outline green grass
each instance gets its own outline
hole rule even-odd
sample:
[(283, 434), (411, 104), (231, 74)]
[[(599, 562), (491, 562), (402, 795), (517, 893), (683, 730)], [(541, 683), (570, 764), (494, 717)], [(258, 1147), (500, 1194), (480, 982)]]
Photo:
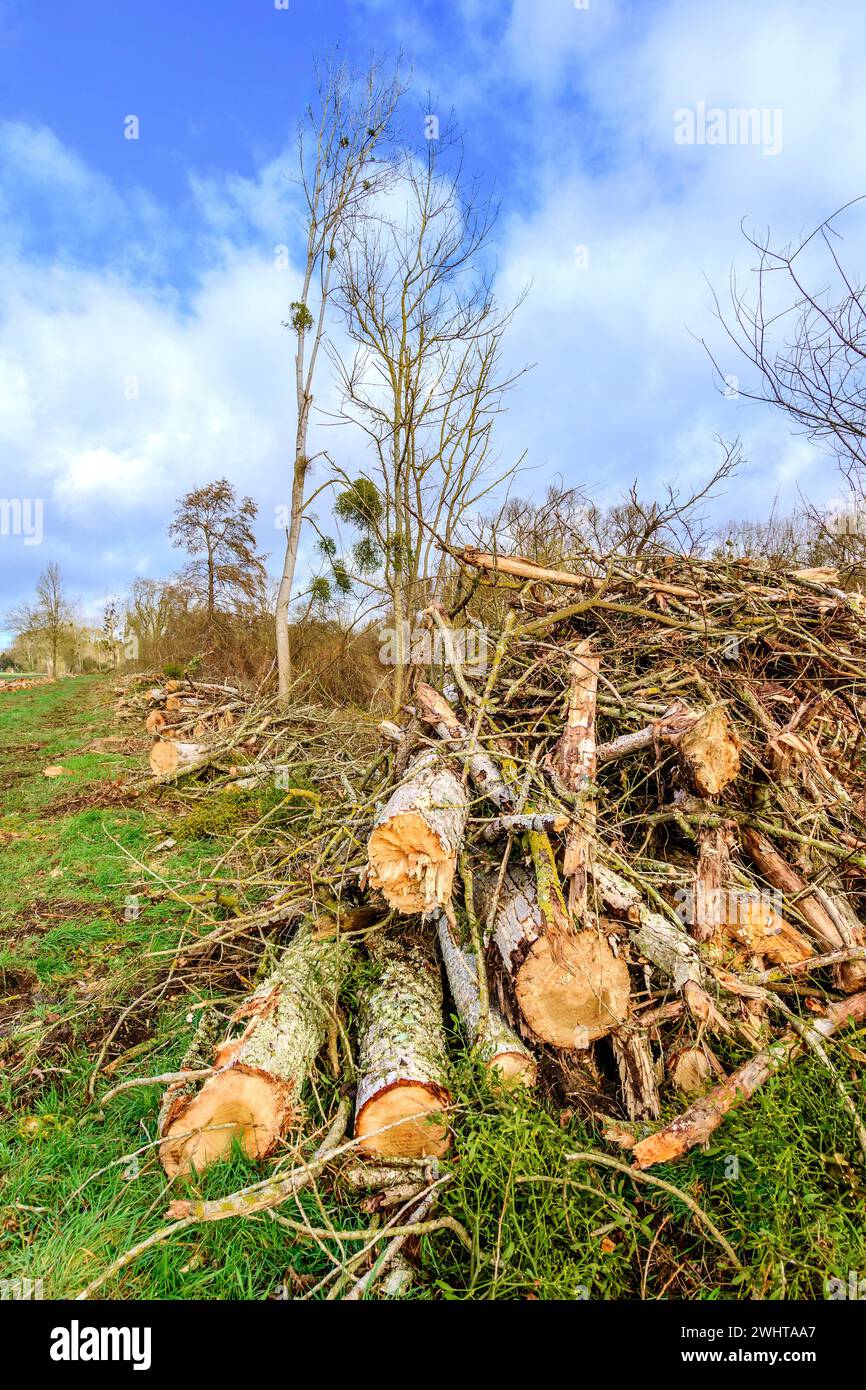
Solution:
[[(45, 1297), (69, 1297), (103, 1272), (114, 1258), (162, 1226), (169, 1201), (190, 1189), (168, 1187), (154, 1145), (161, 1087), (140, 1087), (121, 1094), (101, 1111), (88, 1092), (97, 1060), (110, 1067), (92, 1086), (97, 1099), (118, 1082), (175, 1069), (185, 1053), (199, 1005), (241, 997), (256, 964), (168, 973), (168, 961), (191, 916), (167, 885), (191, 896), (243, 821), (272, 806), (273, 796), (211, 798), (213, 806), (137, 797), (114, 783), (144, 766), (144, 739), (124, 750), (90, 751), (94, 739), (138, 734), (118, 726), (106, 679), (89, 677), (0, 696), (0, 839), (4, 864), (0, 892), (0, 1278), (42, 1279)], [(656, 1172), (689, 1195), (720, 1229), (743, 1267), (740, 1272), (680, 1198), (604, 1168), (566, 1161), (574, 1151), (615, 1152), (591, 1125), (545, 1098), (503, 1098), (492, 1092), (454, 1039), (455, 1147), (439, 1208), (456, 1218), (472, 1238), (471, 1254), (449, 1230), (425, 1236), (411, 1253), (420, 1271), (411, 1296), (424, 1299), (498, 1299), (822, 1297), (826, 1279), (866, 1268), (866, 1172), (829, 1075), (811, 1058), (779, 1075), (720, 1127), (710, 1148)], [(306, 1239), (266, 1215), (188, 1228), (139, 1257), (100, 1291), (107, 1298), (258, 1299), (274, 1296), (283, 1285), (302, 1295), (328, 1272), (337, 1244)], [(349, 1229), (368, 1226), (371, 1218), (346, 1191), (325, 1183), (281, 1209), (282, 1216)], [(273, 1171), (239, 1157), (212, 1170), (191, 1189), (206, 1196), (224, 1195)], [(866, 1100), (863, 1067), (848, 1047), (863, 1047), (862, 1039), (847, 1034), (832, 1052), (861, 1111)], [(323, 1073), (306, 1099), (310, 1126), (320, 1125), (335, 1102), (334, 1083)], [(43, 776), (44, 767), (59, 763), (71, 771), (54, 781)], [(211, 892), (199, 896), (214, 917), (224, 913)], [(668, 1117), (683, 1103), (665, 1088)], [(722, 1056), (728, 1066), (745, 1058), (739, 1047)], [(175, 848), (156, 851), (169, 833)]]

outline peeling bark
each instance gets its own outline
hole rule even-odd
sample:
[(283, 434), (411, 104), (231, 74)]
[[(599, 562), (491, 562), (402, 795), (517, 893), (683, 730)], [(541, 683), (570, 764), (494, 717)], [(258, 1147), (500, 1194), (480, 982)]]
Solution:
[(569, 883), (568, 907), (572, 914), (585, 915), (587, 898), (587, 873), (595, 829), (595, 801), (585, 795), (588, 786), (594, 783), (596, 775), (595, 717), (600, 657), (591, 653), (589, 640), (585, 639), (578, 644), (570, 670), (571, 681), (566, 725), (550, 761), (551, 767), (567, 790), (581, 797), (577, 808), (583, 824), (572, 826), (566, 839), (563, 872)]

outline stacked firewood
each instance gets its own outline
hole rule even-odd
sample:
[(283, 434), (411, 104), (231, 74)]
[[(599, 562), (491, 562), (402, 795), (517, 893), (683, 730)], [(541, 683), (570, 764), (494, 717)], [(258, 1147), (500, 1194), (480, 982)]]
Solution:
[[(200, 1036), (161, 1107), (162, 1158), (169, 1174), (202, 1167), (240, 1140), (252, 1156), (273, 1153), (300, 1111), (303, 1087), (335, 1026), (351, 1040), (356, 1149), (379, 1162), (442, 1155), (458, 1139), (447, 1019), (454, 1018), (494, 1085), (568, 1096), (597, 1118), (601, 1137), (628, 1150), (637, 1168), (677, 1158), (702, 1141), (779, 1068), (808, 1050), (827, 1063), (827, 1038), (866, 1017), (866, 656), (862, 600), (828, 570), (770, 574), (756, 565), (671, 560), (552, 570), (520, 558), (466, 552), (460, 559), (487, 627), (484, 669), (461, 667), (457, 640), (445, 642), (445, 669), (416, 682), (403, 719), (380, 725), (381, 749), (368, 770), (323, 769), (317, 854), (259, 851), (273, 872), (278, 861), (294, 928), (275, 968), (236, 1012), (227, 1037)], [(866, 1137), (840, 1073), (834, 1079), (862, 1143)], [(357, 1013), (346, 1018), (340, 991), (352, 975)], [(206, 776), (206, 761), (192, 756), (185, 767)], [(439, 609), (430, 620), (453, 633), (448, 615)], [(206, 708), (234, 712), (229, 695)], [(204, 711), (187, 709), (187, 726)]]

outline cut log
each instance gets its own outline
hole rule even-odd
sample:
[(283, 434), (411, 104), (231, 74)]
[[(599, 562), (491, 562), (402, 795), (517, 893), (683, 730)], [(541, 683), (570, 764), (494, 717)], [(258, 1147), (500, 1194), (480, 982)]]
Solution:
[(497, 1073), (506, 1086), (518, 1084), (533, 1086), (536, 1080), (536, 1063), (529, 1050), (495, 1007), (489, 1004), (483, 1015), (475, 953), (462, 948), (456, 941), (446, 914), (440, 911), (437, 917), (437, 931), (451, 993), (462, 1025), (468, 1037), (476, 1046), (479, 1054), (487, 1066)]
[(595, 801), (586, 795), (586, 788), (596, 781), (596, 758), (595, 719), (600, 657), (591, 653), (589, 640), (585, 639), (578, 644), (570, 669), (570, 688), (566, 726), (550, 760), (551, 768), (566, 789), (582, 798), (577, 811), (583, 824), (574, 824), (566, 839), (562, 873), (569, 879), (568, 907), (571, 913), (585, 916), (587, 895), (587, 871), (595, 829)]
[(208, 748), (200, 743), (182, 742), (165, 738), (155, 739), (151, 749), (149, 760), (151, 771), (157, 776), (171, 777), (193, 770), (206, 762), (208, 755)]
[[(813, 892), (805, 879), (789, 865), (766, 837), (752, 828), (744, 828), (742, 834), (743, 845), (765, 878), (795, 906), (811, 934), (825, 952), (832, 952), (848, 946), (864, 946), (864, 933), (850, 929), (851, 940), (847, 940), (817, 893)], [(836, 968), (835, 977), (841, 988), (850, 993), (861, 988), (866, 980), (866, 961), (855, 960), (843, 963)]]
[(377, 938), (370, 954), (379, 975), (362, 991), (355, 1131), (362, 1153), (371, 1156), (436, 1157), (449, 1149), (450, 1135), (444, 1112), (451, 1101), (446, 1082), (448, 1067), (442, 1015), (441, 981), (429, 930), (424, 936), (405, 933)]
[(163, 733), (164, 731), (181, 723), (184, 715), (177, 711), (170, 711), (159, 709), (153, 709), (148, 716), (145, 726), (147, 732), (156, 735)]
[(178, 711), (191, 712), (199, 710), (202, 706), (204, 702), (196, 696), (176, 694), (167, 694), (165, 700), (165, 708), (169, 710)]
[(368, 843), (369, 881), (372, 886), (381, 889), (389, 905), (403, 913), (422, 913), (450, 902), (457, 855), (463, 837), (468, 805), (465, 789), (453, 772), (432, 754), (425, 754), (412, 765), (403, 784), (396, 789), (377, 818)]
[(499, 909), (494, 926), (494, 939), (513, 989), (514, 996), (531, 1036), (562, 1049), (584, 1048), (625, 1021), (628, 1015), (630, 987), (628, 969), (624, 961), (614, 955), (603, 935), (595, 928), (578, 931), (552, 923), (531, 876), (515, 869), (506, 876)]
[[(800, 1032), (790, 1031), (752, 1058), (663, 1129), (639, 1142), (632, 1150), (636, 1167), (640, 1169), (677, 1159), (698, 1144), (705, 1143), (722, 1122), (726, 1114), (749, 1098), (779, 1069), (802, 1055), (807, 1045)], [(866, 1017), (866, 991), (829, 1005), (824, 1017), (811, 1023), (809, 1030), (819, 1045), (842, 1028), (862, 1022)]]
[(200, 1088), (180, 1081), (168, 1089), (162, 1109), (160, 1158), (169, 1177), (203, 1167), (228, 1155), (235, 1139), (239, 1140), (248, 1156), (260, 1159), (273, 1151), (300, 1110), (300, 1092), (324, 1041), (337, 995), (347, 968), (351, 949), (344, 937), (319, 935), (307, 928), (301, 928), (283, 953), (275, 970), (236, 1012), (231, 1023), (244, 1026), (238, 1037), (231, 1037), (218, 1047), (213, 1063), (216, 1072)]
[[(590, 587), (601, 590), (608, 582), (598, 577), (545, 567), (519, 556), (492, 555), (467, 546), (460, 557), (464, 563), (491, 572), (542, 583), (581, 588)], [(638, 588), (685, 598), (698, 598), (695, 588), (665, 582), (660, 580), (623, 576), (624, 582), (632, 584)]]

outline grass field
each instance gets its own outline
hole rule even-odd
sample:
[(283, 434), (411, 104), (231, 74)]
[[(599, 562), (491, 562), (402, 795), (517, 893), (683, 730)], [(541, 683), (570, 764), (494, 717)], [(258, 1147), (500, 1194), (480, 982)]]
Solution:
[[(69, 1297), (105, 1272), (111, 1261), (159, 1228), (173, 1196), (153, 1151), (161, 1086), (136, 1086), (100, 1108), (99, 1098), (121, 1081), (168, 1072), (180, 1063), (201, 1008), (213, 1005), (227, 1012), (256, 976), (257, 959), (242, 957), (190, 971), (177, 950), (202, 902), (213, 919), (231, 912), (238, 886), (224, 865), (216, 882), (204, 882), (235, 834), (232, 816), (208, 818), (181, 800), (140, 790), (147, 744), (135, 727), (118, 725), (109, 685), (102, 677), (84, 677), (2, 696), (0, 718), (0, 1279), (41, 1279), (45, 1298)], [(826, 1279), (866, 1269), (864, 1165), (830, 1076), (811, 1058), (779, 1076), (721, 1127), (711, 1148), (656, 1173), (685, 1195), (634, 1182), (627, 1174), (566, 1158), (576, 1152), (614, 1153), (591, 1125), (548, 1100), (504, 1100), (491, 1093), (455, 1040), (455, 1150), (440, 1208), (461, 1223), (472, 1249), (448, 1229), (423, 1237), (411, 1252), (419, 1271), (413, 1297), (502, 1299), (822, 1297)], [(270, 1214), (185, 1229), (140, 1256), (100, 1288), (99, 1297), (187, 1299), (326, 1296), (335, 1282), (316, 1288), (354, 1247), (318, 1231), (367, 1229), (373, 1219), (338, 1185), (324, 1183)], [(228, 1193), (272, 1170), (237, 1157), (192, 1186), (207, 1197)], [(863, 1038), (849, 1033), (831, 1051), (861, 1109), (865, 1098)], [(334, 1105), (337, 1084), (323, 1072), (307, 1100), (309, 1128), (320, 1126)], [(686, 1203), (685, 1196), (715, 1224), (712, 1231)], [(239, 802), (239, 814), (256, 819), (256, 805)], [(682, 1105), (666, 1090), (669, 1115)], [(722, 1059), (734, 1063), (746, 1055), (736, 1049)]]

